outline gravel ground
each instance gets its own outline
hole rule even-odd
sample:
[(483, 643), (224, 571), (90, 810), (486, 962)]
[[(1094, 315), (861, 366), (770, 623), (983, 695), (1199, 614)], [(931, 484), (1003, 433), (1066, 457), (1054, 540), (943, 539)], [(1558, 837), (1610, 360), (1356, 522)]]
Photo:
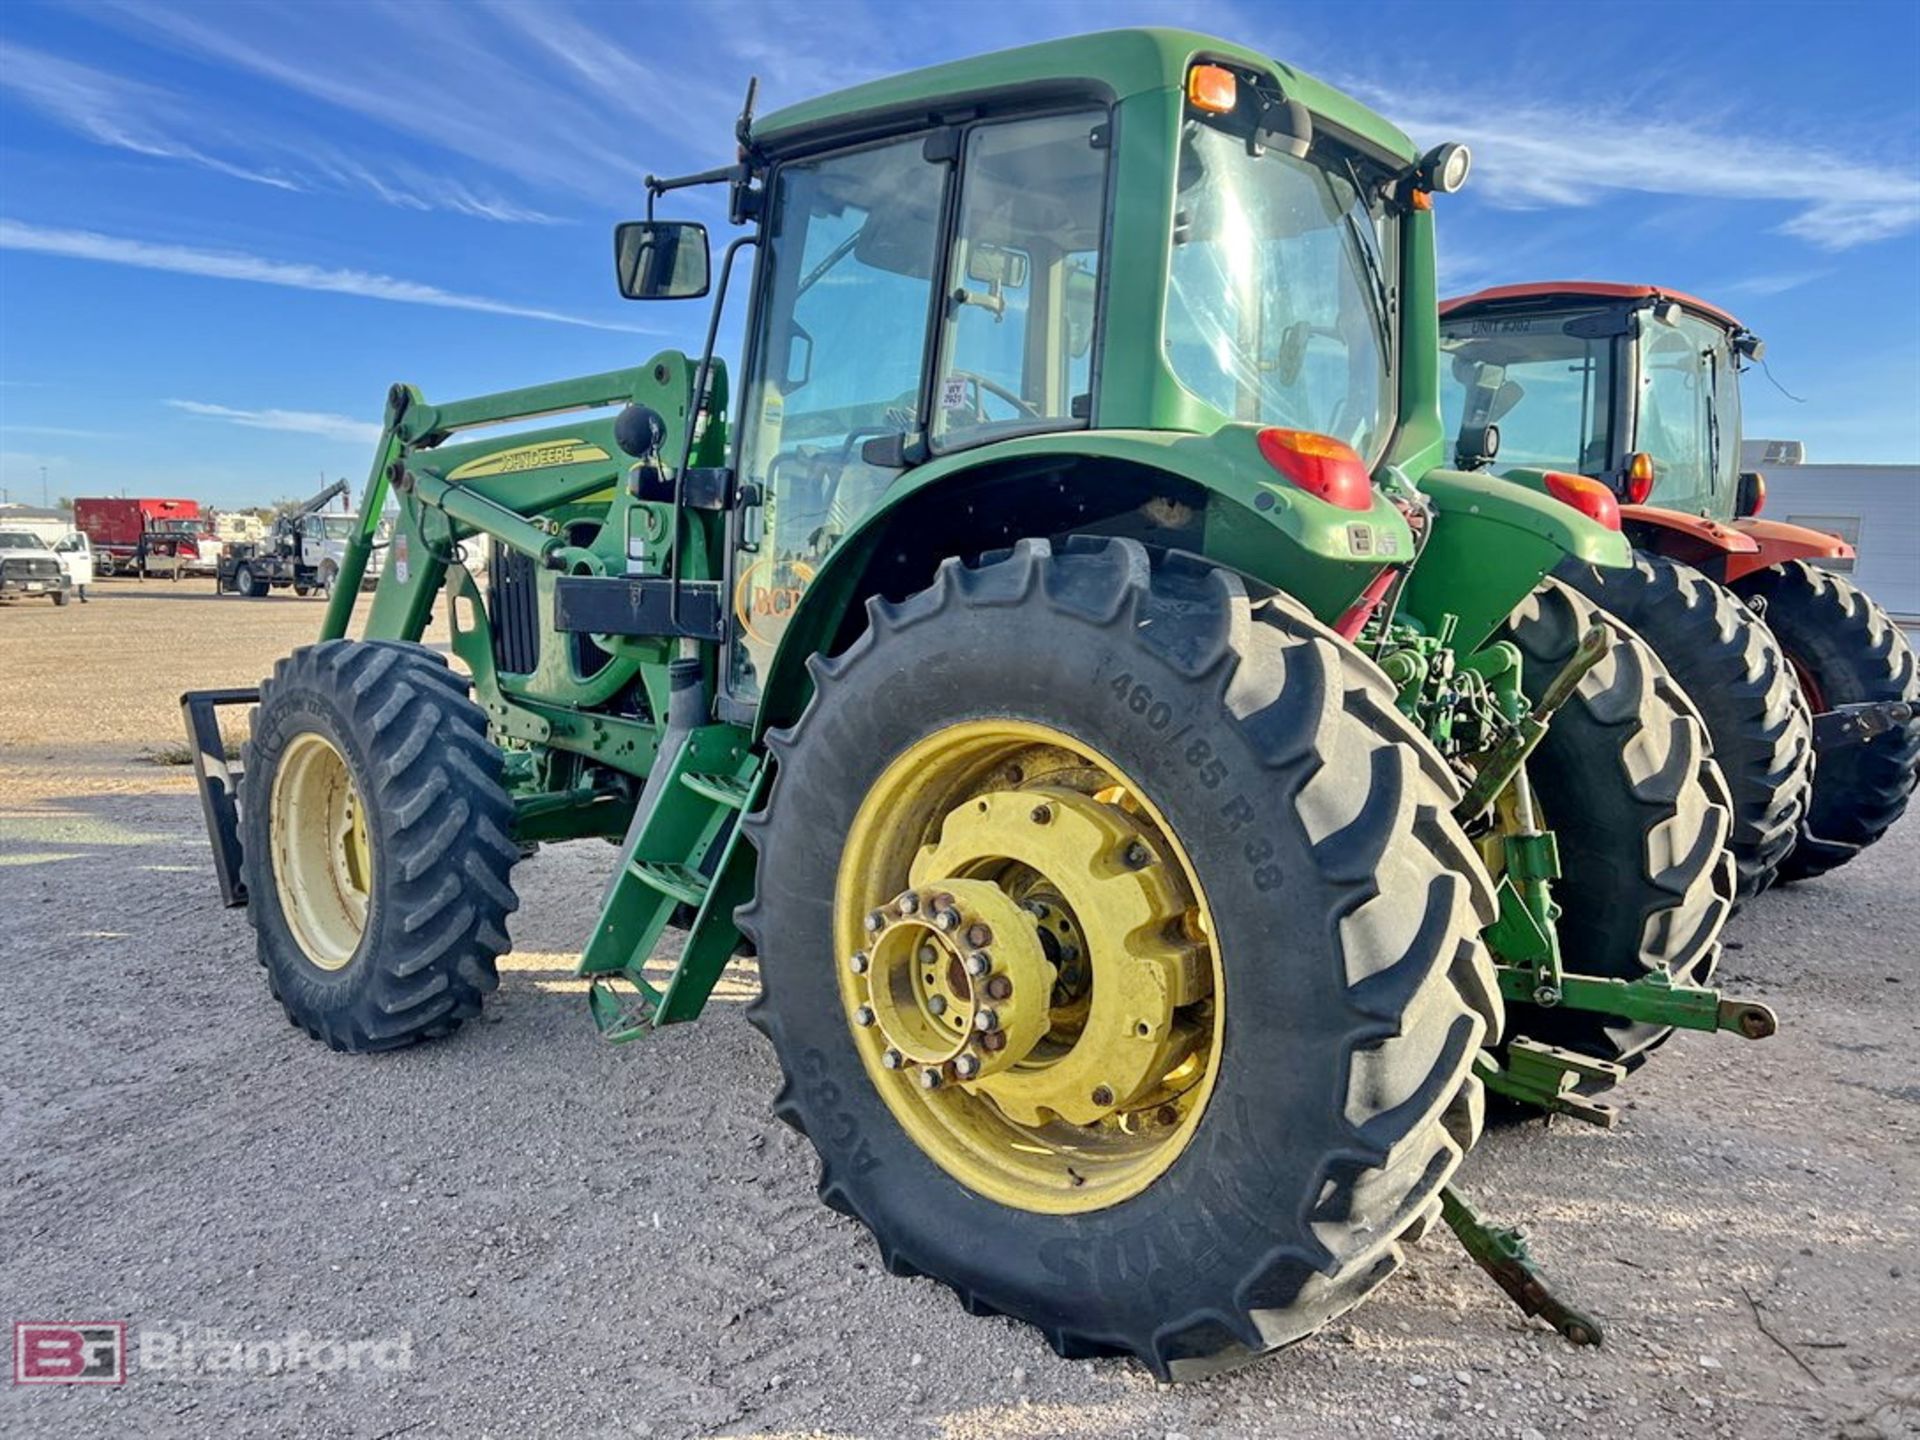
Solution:
[[(1325, 1334), (1223, 1379), (1166, 1389), (1129, 1363), (1060, 1362), (1034, 1333), (1004, 1320), (967, 1318), (941, 1286), (886, 1277), (864, 1232), (815, 1203), (810, 1149), (769, 1117), (776, 1065), (741, 1013), (752, 970), (730, 975), (705, 1021), (617, 1049), (597, 1042), (570, 971), (614, 852), (599, 843), (545, 850), (517, 872), (524, 900), (500, 991), (484, 1019), (446, 1042), (387, 1057), (334, 1056), (288, 1026), (257, 973), (245, 916), (220, 909), (188, 770), (143, 758), (179, 745), (178, 690), (250, 682), (318, 627), (317, 602), (215, 600), (206, 582), (101, 584), (91, 606), (0, 608), (0, 1235), (0, 1291), (9, 1318), (125, 1319), (148, 1350), (123, 1388), (8, 1388), (0, 1428), (10, 1434), (405, 1433), (741, 1434), (965, 1437), (1333, 1435), (1863, 1437), (1920, 1434), (1920, 967), (1919, 822), (1829, 880), (1761, 898), (1731, 928), (1726, 981), (1778, 1008), (1785, 1030), (1764, 1044), (1682, 1035), (1635, 1080), (1618, 1130), (1531, 1125), (1492, 1134), (1467, 1164), (1464, 1186), (1494, 1215), (1528, 1221), (1549, 1275), (1609, 1328), (1605, 1347), (1577, 1352), (1513, 1310), (1441, 1231), (1373, 1301)], [(411, 1367), (281, 1375), (182, 1374), (155, 1369), (161, 1334), (382, 1340)]]

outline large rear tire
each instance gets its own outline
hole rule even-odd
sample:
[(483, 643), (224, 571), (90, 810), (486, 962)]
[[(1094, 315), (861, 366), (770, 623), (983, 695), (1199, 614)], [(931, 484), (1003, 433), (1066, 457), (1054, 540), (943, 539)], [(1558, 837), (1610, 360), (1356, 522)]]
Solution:
[(510, 948), (505, 917), (518, 906), (509, 874), (520, 853), (510, 838), (511, 804), (501, 785), (502, 755), (487, 739), (485, 716), (441, 656), (420, 646), (389, 641), (330, 640), (294, 651), (262, 685), (245, 754), (241, 825), (244, 866), (260, 962), (291, 1021), (338, 1051), (379, 1051), (445, 1035), (480, 1013), (483, 997), (497, 987), (496, 958)]
[[(815, 695), (794, 727), (768, 736), (778, 775), (767, 807), (746, 822), (759, 856), (756, 897), (739, 917), (760, 958), (763, 992), (752, 1013), (786, 1072), (775, 1111), (816, 1145), (822, 1199), (871, 1229), (890, 1271), (944, 1281), (972, 1313), (1008, 1313), (1038, 1327), (1063, 1356), (1130, 1352), (1161, 1377), (1195, 1375), (1299, 1339), (1356, 1304), (1395, 1269), (1482, 1123), (1473, 1055), (1501, 1025), (1498, 993), (1479, 931), (1492, 915), (1489, 878), (1451, 815), (1458, 784), (1396, 708), (1394, 690), (1370, 663), (1285, 596), (1251, 597), (1239, 578), (1186, 556), (1153, 561), (1135, 542), (1024, 543), (974, 568), (949, 560), (931, 587), (898, 604), (870, 602), (868, 630), (841, 655), (814, 665)], [(957, 914), (948, 929), (1001, 955), (1046, 955), (1053, 984), (1006, 983), (987, 1034), (1014, 1035), (1020, 1065), (998, 1076), (902, 1056), (895, 1031), (965, 1046), (976, 1026), (911, 1028), (927, 1015), (954, 1018), (948, 1002), (916, 1001), (922, 981), (970, 1005), (959, 951), (943, 964), (939, 928), (925, 928), (895, 972), (893, 938), (945, 904), (973, 905), (1028, 906), (993, 930)], [(1114, 927), (1108, 886), (1173, 907)], [(1039, 1042), (1021, 1038), (1020, 996), (1040, 997)], [(1187, 959), (1150, 986), (1136, 987), (1172, 944)], [(1115, 1085), (1075, 1070), (1087, 1057), (1130, 1073)], [(1130, 996), (1113, 1034), (1101, 1016), (1113, 994)], [(1159, 1072), (1167, 1037), (1183, 1037), (1176, 1069)], [(1021, 1107), (1064, 1075), (1052, 1106)]]
[[(1897, 701), (1920, 704), (1920, 666), (1904, 634), (1880, 606), (1843, 576), (1797, 559), (1754, 572), (1734, 584), (1739, 596), (1763, 602), (1765, 621), (1785, 652), (1815, 712), (1850, 703)], [(1795, 843), (1778, 872), (1783, 882), (1816, 877), (1852, 860), (1904, 814), (1920, 773), (1920, 717), (1861, 743), (1828, 749), (1816, 759), (1810, 801)]]
[[(1535, 702), (1572, 655), (1583, 633), (1598, 621), (1611, 632), (1611, 647), (1556, 715), (1528, 770), (1546, 824), (1556, 834), (1563, 874), (1553, 893), (1563, 912), (1558, 928), (1563, 961), (1570, 972), (1628, 980), (1662, 972), (1677, 982), (1703, 982), (1717, 965), (1720, 936), (1735, 890), (1734, 860), (1726, 844), (1732, 818), (1728, 790), (1711, 754), (1704, 723), (1658, 657), (1629, 628), (1569, 587), (1550, 578), (1514, 612), (1506, 632), (1523, 652), (1523, 687)], [(1517, 1004), (1509, 1009), (1509, 1037), (1525, 1037), (1633, 1067), (1670, 1033), (1669, 1027), (1620, 1020), (1595, 1012)]]
[(1734, 806), (1730, 844), (1736, 864), (1736, 905), (1766, 889), (1793, 843), (1806, 806), (1812, 771), (1811, 717), (1787, 660), (1766, 625), (1733, 594), (1692, 567), (1640, 550), (1629, 568), (1601, 568), (1569, 558), (1556, 575), (1628, 625), (1652, 648), (1695, 706), (1705, 724)]

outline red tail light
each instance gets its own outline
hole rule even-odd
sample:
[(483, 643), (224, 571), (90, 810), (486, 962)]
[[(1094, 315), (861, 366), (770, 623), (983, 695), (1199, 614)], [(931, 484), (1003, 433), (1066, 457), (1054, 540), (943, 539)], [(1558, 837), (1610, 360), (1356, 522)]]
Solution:
[(1372, 479), (1362, 459), (1351, 447), (1334, 438), (1312, 432), (1269, 427), (1258, 432), (1257, 443), (1264, 458), (1293, 485), (1332, 504), (1354, 511), (1370, 510), (1372, 502)]
[(1616, 531), (1621, 530), (1621, 518), (1617, 499), (1607, 485), (1582, 475), (1548, 471), (1544, 472), (1543, 479), (1548, 494), (1607, 528)]

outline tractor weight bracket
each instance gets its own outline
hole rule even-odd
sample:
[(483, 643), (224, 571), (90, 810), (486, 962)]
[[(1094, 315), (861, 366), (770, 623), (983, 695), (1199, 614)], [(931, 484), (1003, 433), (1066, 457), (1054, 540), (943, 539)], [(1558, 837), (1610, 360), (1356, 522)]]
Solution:
[(1469, 1255), (1487, 1273), (1526, 1315), (1541, 1317), (1574, 1346), (1597, 1346), (1603, 1343), (1603, 1330), (1592, 1318), (1559, 1299), (1544, 1281), (1532, 1256), (1523, 1230), (1490, 1225), (1474, 1211), (1455, 1187), (1448, 1185), (1441, 1190), (1442, 1216)]

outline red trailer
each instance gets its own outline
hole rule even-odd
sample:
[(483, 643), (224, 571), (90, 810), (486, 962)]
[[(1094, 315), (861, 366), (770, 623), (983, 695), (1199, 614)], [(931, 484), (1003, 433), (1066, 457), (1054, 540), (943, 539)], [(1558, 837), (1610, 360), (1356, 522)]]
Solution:
[(209, 533), (209, 526), (202, 516), (198, 502), (190, 499), (103, 497), (74, 500), (74, 526), (87, 535), (95, 553), (95, 565), (102, 576), (131, 570), (144, 575), (148, 556), (166, 557), (167, 569), (176, 576), (182, 568), (199, 568), (201, 560), (212, 561), (213, 555), (202, 556), (202, 541)]

